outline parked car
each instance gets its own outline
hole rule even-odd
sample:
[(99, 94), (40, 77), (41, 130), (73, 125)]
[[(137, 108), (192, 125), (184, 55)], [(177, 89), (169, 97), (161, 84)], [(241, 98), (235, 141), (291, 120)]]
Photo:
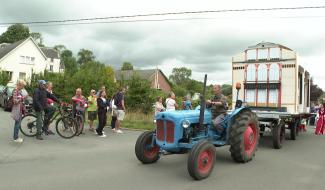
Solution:
[[(13, 86), (6, 86), (3, 91), (3, 92), (0, 93), (0, 106), (6, 111), (11, 111), (12, 107), (12, 100), (11, 102), (12, 96), (14, 94), (12, 94), (15, 87)], [(32, 103), (32, 98), (29, 96), (28, 96), (25, 101), (24, 104), (27, 105), (31, 105)], [(28, 93), (24, 88), (22, 91), (23, 96), (24, 95), (28, 95)]]

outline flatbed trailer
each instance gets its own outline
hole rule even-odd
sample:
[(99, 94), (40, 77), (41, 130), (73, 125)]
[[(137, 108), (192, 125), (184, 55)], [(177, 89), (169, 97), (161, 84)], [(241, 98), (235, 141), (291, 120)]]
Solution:
[(293, 114), (288, 112), (274, 111), (269, 111), (251, 108), (256, 114), (258, 118), (259, 122), (260, 130), (260, 135), (264, 137), (265, 129), (265, 128), (269, 128), (272, 132), (273, 146), (276, 150), (282, 148), (286, 135), (286, 130), (290, 130), (290, 139), (292, 140), (296, 140), (302, 120), (304, 119), (308, 119), (311, 115), (310, 113), (297, 113)]

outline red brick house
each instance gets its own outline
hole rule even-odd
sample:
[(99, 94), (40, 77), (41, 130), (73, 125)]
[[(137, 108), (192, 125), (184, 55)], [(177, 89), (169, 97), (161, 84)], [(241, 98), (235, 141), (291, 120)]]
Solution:
[(159, 69), (151, 69), (149, 70), (116, 70), (115, 73), (115, 79), (116, 81), (125, 80), (130, 80), (131, 78), (134, 74), (138, 75), (141, 79), (147, 80), (151, 82), (151, 87), (154, 89), (162, 90), (164, 92), (170, 92), (171, 90), (171, 85), (168, 79), (163, 72)]

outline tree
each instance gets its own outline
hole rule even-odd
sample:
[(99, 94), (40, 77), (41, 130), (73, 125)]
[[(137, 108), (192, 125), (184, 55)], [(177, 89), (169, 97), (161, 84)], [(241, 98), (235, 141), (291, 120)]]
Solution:
[(60, 55), (61, 59), (68, 58), (69, 57), (73, 57), (73, 54), (71, 50), (66, 50), (68, 49), (64, 50), (63, 50)]
[(28, 27), (21, 24), (16, 24), (9, 26), (6, 32), (2, 33), (0, 37), (0, 43), (12, 43), (28, 38), (30, 35), (29, 29)]
[(30, 34), (30, 35), (38, 45), (38, 46), (43, 47), (44, 47), (42, 34), (38, 32), (33, 32), (31, 33)]
[(184, 67), (180, 67), (182, 68), (173, 68), (172, 73), (169, 78), (170, 78), (170, 79), (173, 83), (177, 85), (181, 85), (187, 82), (190, 78), (192, 74), (192, 73), (191, 69), (188, 69)]
[(226, 96), (230, 96), (231, 98), (232, 92), (232, 85), (228, 84), (223, 84), (221, 87), (222, 94)]
[(0, 71), (0, 85), (4, 85), (3, 86), (7, 85), (7, 84), (10, 80), (10, 76), (7, 72), (3, 71)]
[(128, 88), (129, 86), (127, 93), (125, 97), (126, 106), (128, 110), (135, 111), (140, 111), (143, 113), (147, 114), (152, 112), (152, 105), (155, 99), (153, 91), (150, 87), (150, 82), (146, 80), (141, 79), (135, 72), (132, 77), (128, 82)]
[(85, 49), (80, 49), (79, 53), (78, 51), (78, 56), (77, 63), (80, 65), (82, 65), (88, 62), (90, 62), (95, 61), (95, 57), (92, 51)]
[(313, 79), (311, 79), (310, 90), (310, 101), (313, 102), (317, 102), (324, 92), (323, 91), (320, 87), (317, 87), (319, 86), (313, 83)]
[(121, 68), (121, 70), (133, 70), (133, 65), (129, 62), (124, 62)]
[[(58, 51), (61, 56), (61, 54), (62, 52), (66, 50), (67, 50), (65, 46), (60, 44), (59, 45), (55, 45), (54, 48), (54, 49)], [(71, 55), (72, 57), (72, 53), (71, 51)]]

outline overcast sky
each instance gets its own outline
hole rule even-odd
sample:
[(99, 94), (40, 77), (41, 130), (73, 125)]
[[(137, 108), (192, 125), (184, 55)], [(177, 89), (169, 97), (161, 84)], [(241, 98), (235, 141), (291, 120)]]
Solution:
[[(30, 27), (31, 31), (42, 33), (46, 45), (50, 47), (61, 43), (76, 54), (82, 47), (93, 51), (97, 59), (116, 68), (120, 67), (122, 62), (129, 61), (138, 69), (153, 68), (159, 67), (168, 77), (171, 72), (172, 68), (184, 66), (192, 69), (194, 79), (202, 80), (204, 73), (208, 74), (209, 83), (231, 83), (231, 59), (233, 55), (243, 51), (249, 46), (265, 41), (282, 44), (296, 51), (301, 57), (301, 62), (309, 71), (318, 85), (325, 89), (325, 9), (320, 10), (305, 10), (239, 13), (216, 13), (161, 17), (139, 18), (135, 19), (177, 19), (192, 18), (192, 20), (178, 20), (159, 22), (108, 23), (85, 25), (37, 26)], [(1, 2), (0, 10), (0, 23), (7, 22), (16, 22), (87, 18), (113, 16), (170, 12), (233, 9), (282, 7), (313, 6), (325, 5), (325, 1), (315, 0), (274, 0), (270, 1), (252, 0), (241, 1), (237, 0), (203, 0), (199, 1), (195, 0), (121, 0), (117, 1), (103, 0), (57, 0), (53, 1), (35, 0), (13, 0)], [(5, 31), (7, 27), (0, 27), (0, 33)]]

